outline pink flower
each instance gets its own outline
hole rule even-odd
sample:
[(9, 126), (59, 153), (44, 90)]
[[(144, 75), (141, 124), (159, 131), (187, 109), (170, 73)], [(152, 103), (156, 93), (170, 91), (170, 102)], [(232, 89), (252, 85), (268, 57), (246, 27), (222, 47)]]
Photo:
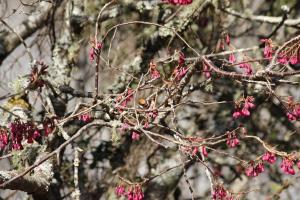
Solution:
[(225, 48), (223, 40), (221, 40), (219, 44), (219, 49), (224, 50), (225, 50)]
[[(35, 139), (39, 138), (41, 136), (35, 125), (31, 122), (23, 122), (19, 120), (15, 120), (14, 122), (10, 123), (9, 127), (10, 129), (11, 135), (10, 137), (12, 145), (12, 149), (16, 150), (20, 150), (23, 149), (22, 143), (24, 139), (28, 141), (26, 142), (30, 144), (33, 143)], [(6, 138), (2, 136), (0, 143), (1, 145), (1, 140), (4, 145), (6, 143), (5, 139)], [(46, 119), (44, 123), (48, 121)], [(48, 128), (50, 128), (53, 126), (50, 123), (51, 127)], [(2, 135), (0, 131), (0, 136)]]
[(91, 62), (95, 60), (95, 53), (93, 48), (90, 48), (89, 53), (89, 59)]
[(41, 135), (39, 131), (37, 130), (35, 130), (33, 134), (33, 139), (37, 139), (37, 138), (41, 137)]
[(293, 114), (289, 112), (288, 114), (287, 112), (287, 116), (289, 121), (293, 121), (297, 119)]
[(150, 63), (150, 73), (151, 79), (155, 79), (160, 78), (160, 74), (156, 67), (157, 67), (155, 63), (152, 61)]
[(254, 166), (252, 165), (250, 166), (247, 168), (246, 168), (245, 172), (246, 176), (250, 177), (254, 177), (258, 175), (255, 171), (254, 168)]
[(125, 187), (123, 185), (119, 185), (115, 188), (115, 192), (118, 197), (120, 197), (124, 195), (125, 195)]
[(144, 129), (148, 129), (150, 126), (148, 121), (146, 121), (143, 126)]
[(226, 145), (227, 143), (228, 147), (233, 148), (237, 146), (238, 144), (239, 146), (239, 140), (235, 134), (234, 135), (230, 134), (229, 133), (227, 138)]
[(95, 45), (95, 41), (90, 42), (92, 43), (92, 45), (89, 51), (89, 58), (92, 63), (95, 59), (97, 55), (98, 56), (103, 46), (104, 45), (100, 42), (97, 42)]
[(241, 63), (239, 67), (246, 70), (246, 75), (252, 75), (252, 71), (253, 72), (251, 64), (247, 63)]
[(227, 195), (227, 191), (222, 187), (224, 186), (216, 186), (213, 191), (212, 194), (212, 199), (215, 200), (225, 200), (225, 199)]
[(293, 105), (292, 111), (288, 112), (287, 115), (288, 119), (291, 121), (298, 120), (300, 117), (300, 106), (298, 105)]
[(239, 111), (235, 111), (233, 114), (233, 118), (237, 119), (238, 118), (242, 116), (241, 112)]
[(272, 40), (270, 39), (262, 39), (261, 41), (265, 43), (264, 51), (263, 53), (265, 58), (269, 60), (273, 59), (272, 58), (273, 51), (272, 46)]
[(258, 174), (264, 172), (264, 166), (262, 162), (261, 162), (257, 164), (255, 168), (255, 170)]
[(53, 119), (47, 118), (46, 118), (43, 123), (43, 125), (45, 136), (48, 136), (53, 130), (55, 126)]
[(297, 56), (291, 56), (289, 62), (292, 64), (297, 64), (298, 62)]
[(32, 144), (34, 142), (33, 139), (33, 135), (31, 134), (29, 135), (28, 135), (26, 139), (27, 139), (27, 143), (30, 144)]
[(236, 119), (240, 117), (247, 117), (251, 115), (249, 114), (251, 114), (249, 110), (255, 107), (255, 104), (252, 102), (254, 102), (254, 98), (250, 96), (246, 97), (248, 98), (241, 100), (244, 101), (243, 107), (242, 108), (239, 104), (239, 106), (233, 114), (233, 118)]
[(154, 111), (152, 111), (147, 114), (150, 118), (155, 119), (158, 115), (158, 111), (156, 110)]
[(203, 70), (204, 76), (207, 80), (208, 79), (211, 77), (211, 72), (209, 66), (208, 66), (205, 64), (204, 63)]
[(297, 164), (298, 169), (300, 170), (300, 161), (298, 161)]
[(203, 156), (206, 157), (208, 156), (208, 153), (205, 146), (202, 146), (201, 149)]
[(192, 156), (194, 156), (198, 153), (199, 149), (198, 147), (194, 147), (192, 152)]
[(139, 140), (140, 138), (140, 134), (138, 132), (134, 131), (133, 130), (132, 134), (131, 138), (132, 136), (132, 140)]
[(251, 165), (247, 168), (246, 168), (245, 172), (246, 176), (251, 177), (255, 177), (259, 175), (260, 173), (264, 172), (264, 166), (262, 162), (258, 163), (255, 167), (253, 162), (252, 164), (251, 162)]
[(130, 126), (126, 123), (122, 123), (121, 127), (121, 131), (126, 131), (129, 127)]
[(262, 159), (263, 161), (267, 161), (268, 163), (272, 164), (276, 162), (276, 158), (275, 154), (270, 152), (266, 152), (263, 156)]
[(142, 191), (141, 187), (137, 185), (138, 186), (131, 187), (129, 191), (127, 192), (126, 197), (127, 195), (127, 200), (143, 200), (144, 198), (144, 193)]
[(282, 64), (287, 64), (288, 62), (288, 58), (284, 53), (280, 53), (277, 59), (278, 62)]
[(229, 34), (226, 34), (225, 39), (226, 44), (229, 45), (230, 45), (230, 38)]
[[(120, 104), (123, 107), (127, 107), (127, 104), (133, 99), (134, 89), (133, 91), (130, 87), (125, 93), (124, 91), (124, 94), (119, 96), (116, 98), (116, 102)], [(123, 108), (119, 107), (119, 105), (115, 107), (117, 108), (119, 112), (123, 112)]]
[(179, 52), (178, 62), (178, 66), (175, 69), (173, 73), (175, 74), (175, 78), (179, 81), (184, 77), (188, 70), (189, 69), (183, 66), (185, 62), (185, 55), (181, 52)]
[(13, 121), (15, 122), (10, 123), (9, 127), (10, 129), (11, 134), (12, 148), (15, 150), (19, 150), (23, 149), (22, 142), (23, 139), (25, 135), (26, 131), (26, 125), (22, 122), (18, 120)]
[(176, 79), (179, 81), (184, 77), (188, 70), (186, 67), (179, 67), (178, 65), (174, 71)]
[(8, 136), (6, 131), (1, 129), (0, 132), (0, 150), (3, 150), (8, 143)]
[(79, 120), (85, 123), (87, 123), (93, 120), (92, 119), (92, 118), (90, 114), (88, 113), (83, 113), (85, 114), (81, 114), (79, 117)]
[(253, 104), (254, 98), (252, 97), (247, 97), (245, 101), (244, 108), (247, 109), (251, 109), (255, 107), (255, 104)]
[(264, 57), (267, 59), (271, 60), (272, 58), (272, 54), (273, 52), (271, 47), (269, 46), (265, 46), (264, 51)]
[(182, 67), (184, 65), (185, 61), (185, 55), (181, 52), (179, 52), (178, 65), (178, 66)]
[(295, 106), (293, 111), (294, 115), (296, 115), (299, 119), (300, 115), (300, 106), (298, 105), (299, 106)]
[(98, 50), (100, 50), (103, 46), (104, 45), (100, 42), (97, 42), (95, 49)]
[(160, 74), (158, 70), (156, 69), (153, 70), (152, 69), (150, 73), (151, 79), (156, 79), (160, 78)]
[(230, 54), (229, 57), (229, 63), (233, 63), (232, 64), (236, 62), (236, 58), (235, 58), (234, 54)]
[(192, 3), (194, 1), (192, 0), (167, 0), (168, 3), (175, 5), (187, 5)]
[(285, 158), (282, 160), (282, 164), (281, 162), (280, 166), (284, 173), (292, 175), (296, 174), (295, 173), (295, 171), (293, 167), (294, 163), (294, 161), (287, 158)]
[(250, 116), (250, 111), (246, 108), (244, 107), (241, 112), (243, 116), (247, 117)]

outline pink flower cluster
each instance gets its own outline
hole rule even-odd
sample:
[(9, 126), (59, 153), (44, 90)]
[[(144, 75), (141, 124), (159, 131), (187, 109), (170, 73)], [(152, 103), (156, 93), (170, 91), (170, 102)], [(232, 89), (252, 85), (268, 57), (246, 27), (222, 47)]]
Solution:
[(225, 35), (224, 33), (222, 40), (220, 40), (219, 47), (218, 48), (222, 50), (222, 51), (226, 49), (225, 48), (224, 42), (230, 47), (231, 40), (229, 35), (227, 32)]
[(300, 62), (300, 61), (297, 55), (292, 55), (290, 56), (283, 52), (279, 53), (277, 60), (279, 63), (284, 65), (289, 63), (294, 64), (296, 64)]
[(174, 71), (176, 79), (179, 81), (184, 77), (188, 70), (186, 67), (182, 67), (178, 66)]
[(194, 1), (192, 0), (167, 0), (168, 3), (175, 5), (187, 5), (192, 3)]
[(158, 111), (156, 110), (150, 112), (149, 113), (148, 111), (147, 116), (152, 119), (156, 119), (156, 118), (158, 115)]
[(199, 148), (198, 147), (194, 147), (192, 150), (192, 156), (194, 156), (199, 152)]
[(46, 137), (52, 132), (55, 126), (54, 121), (54, 119), (52, 118), (46, 118), (43, 123), (43, 125), (44, 133)]
[(115, 188), (115, 192), (118, 197), (120, 197), (124, 195), (126, 191), (124, 186), (123, 185), (119, 185)]
[(233, 53), (229, 55), (229, 60), (228, 58), (229, 63), (233, 64), (234, 63), (236, 62), (236, 59)]
[(122, 185), (120, 185), (116, 187), (115, 192), (118, 197), (122, 197), (122, 196), (126, 198), (128, 199), (126, 200), (143, 200), (144, 198), (144, 194), (140, 186), (138, 185), (137, 185), (130, 187), (130, 188), (126, 193), (126, 190), (124, 186)]
[[(282, 163), (281, 161), (280, 167), (283, 171), (284, 173), (292, 175), (295, 175), (294, 164), (295, 160), (287, 158), (283, 158)], [(298, 159), (297, 164), (297, 166), (300, 171), (300, 162)]]
[(184, 67), (185, 59), (185, 57), (183, 53), (181, 52), (179, 52), (178, 65), (175, 69), (173, 73), (175, 74), (175, 76), (176, 80), (180, 81), (185, 75), (187, 73), (188, 69), (187, 67)]
[(104, 45), (100, 42), (97, 42), (97, 43), (94, 41), (90, 42), (92, 43), (92, 45), (89, 51), (89, 58), (91, 62), (93, 62), (98, 54), (99, 54), (103, 46)]
[(92, 116), (88, 113), (84, 113), (84, 114), (79, 115), (78, 119), (83, 122), (86, 123), (88, 123), (93, 120)]
[(290, 159), (286, 158), (284, 158), (281, 163), (280, 166), (280, 167), (283, 171), (283, 172), (287, 174), (294, 175), (295, 173), (295, 171), (293, 167), (294, 163), (294, 161)]
[(297, 106), (293, 106), (292, 111), (287, 113), (287, 116), (290, 121), (292, 121), (300, 119), (300, 105), (295, 105)]
[(270, 152), (267, 152), (263, 155), (262, 160), (267, 162), (271, 164), (274, 164), (276, 162), (276, 158), (275, 154)]
[(265, 43), (265, 45), (263, 53), (265, 58), (269, 60), (273, 59), (272, 58), (273, 50), (272, 45), (273, 47), (272, 42), (272, 40), (270, 39), (262, 39), (261, 42)]
[(203, 70), (204, 76), (207, 80), (208, 79), (211, 77), (211, 72), (210, 67), (205, 64), (203, 66)]
[[(281, 170), (286, 174), (295, 175), (294, 164), (295, 161), (294, 158), (283, 158), (281, 163), (280, 166)], [(255, 167), (253, 161), (251, 161), (251, 165), (245, 170), (246, 175), (252, 177), (258, 176), (258, 174), (264, 171), (264, 166), (262, 162), (259, 162)], [(267, 162), (271, 164), (274, 164), (276, 161), (276, 157), (274, 153), (271, 152), (267, 152), (263, 155), (262, 160)], [(298, 161), (297, 164), (298, 169), (300, 169), (300, 161)]]
[[(248, 96), (248, 97), (240, 99), (238, 104), (237, 102), (236, 105), (236, 109), (234, 113), (233, 114), (233, 118), (237, 119), (238, 118), (242, 117), (246, 117), (250, 116), (250, 112), (249, 110), (255, 107), (255, 104), (252, 102), (254, 102), (254, 98), (252, 96)], [(244, 106), (241, 106), (242, 105)]]
[(0, 129), (0, 150), (3, 150), (6, 146), (8, 143), (8, 135), (6, 130), (4, 129)]
[(10, 138), (12, 145), (12, 149), (16, 150), (20, 150), (23, 149), (22, 143), (23, 139), (27, 139), (27, 143), (33, 143), (33, 141), (41, 136), (40, 133), (33, 123), (29, 122), (22, 122), (18, 120), (13, 121), (9, 126), (11, 134)]
[[(137, 131), (132, 131), (131, 135), (131, 139), (134, 141), (136, 141), (140, 139), (140, 133)], [(124, 132), (129, 129), (130, 125), (127, 123), (122, 123), (121, 128), (120, 127), (121, 131), (123, 131)]]
[(176, 69), (174, 71), (176, 79), (179, 81), (184, 77), (188, 70), (186, 67), (176, 67)]
[(239, 140), (236, 135), (235, 133), (229, 133), (227, 137), (226, 145), (227, 143), (228, 147), (233, 148), (237, 146), (238, 144), (239, 146)]
[(298, 64), (300, 61), (299, 56), (294, 55), (290, 57), (289, 62), (292, 64)]
[(129, 124), (125, 122), (126, 123), (122, 123), (121, 128), (120, 127), (121, 131), (125, 132), (123, 131), (126, 131), (128, 128), (129, 130)]
[(224, 187), (219, 185), (217, 186), (216, 186), (212, 192), (212, 199), (215, 200), (230, 200), (227, 197), (227, 192), (224, 188)]
[(185, 63), (185, 54), (184, 56), (183, 52), (180, 51), (179, 53), (178, 62), (178, 66), (182, 67)]
[[(16, 121), (10, 123), (7, 129), (3, 128), (0, 128), (0, 150), (5, 148), (9, 143), (11, 144), (11, 148), (15, 150), (22, 150), (23, 148), (22, 142), (27, 139), (27, 143), (30, 144), (34, 142), (34, 140), (38, 140), (41, 136), (41, 130), (38, 129), (34, 123), (30, 121), (26, 122), (23, 122), (18, 119), (14, 120)], [(46, 118), (43, 123), (43, 128), (45, 137), (46, 135), (47, 137), (49, 133), (51, 133), (55, 126), (53, 119), (47, 118)]]
[(246, 168), (245, 172), (246, 176), (253, 177), (255, 177), (259, 175), (260, 173), (264, 172), (264, 166), (262, 162), (260, 162), (256, 165), (254, 167), (254, 163), (252, 162), (248, 168)]
[(246, 74), (247, 75), (252, 75), (253, 71), (251, 64), (247, 62), (244, 62), (242, 63), (238, 66), (242, 69), (245, 69), (246, 71), (245, 70)]
[[(254, 162), (252, 161), (250, 166), (248, 168), (247, 167), (245, 172), (247, 176), (252, 177), (258, 176), (260, 172), (261, 173), (264, 172), (264, 166), (262, 162), (260, 162), (255, 166), (254, 167)], [(270, 152), (267, 152), (263, 155), (262, 160), (263, 161), (265, 161), (271, 164), (274, 164), (276, 161), (276, 157), (274, 153)]]
[[(283, 52), (280, 52), (277, 58), (277, 60), (279, 63), (284, 65), (289, 63), (293, 64), (297, 64), (300, 63), (300, 56), (291, 51), (287, 52), (281, 51)], [(272, 58), (272, 54), (274, 53), (272, 41), (271, 39), (262, 39), (261, 41), (265, 43), (264, 51), (263, 53), (265, 58), (269, 60), (273, 59)]]
[(160, 74), (158, 70), (157, 71), (157, 66), (152, 60), (150, 63), (150, 73), (151, 79), (155, 79), (153, 80), (160, 78)]
[(230, 45), (230, 41), (231, 42), (229, 34), (226, 34), (225, 39), (225, 43), (228, 45)]
[(291, 121), (297, 120), (300, 119), (300, 104), (294, 102), (293, 98), (291, 95), (288, 99), (288, 103), (287, 101), (289, 112), (287, 114), (288, 119)]
[(136, 141), (140, 139), (140, 133), (136, 132), (138, 131), (133, 131), (131, 136), (132, 140)]
[(201, 149), (201, 151), (204, 157), (207, 157), (208, 155), (208, 154), (207, 150), (205, 146), (202, 146)]
[(127, 105), (133, 98), (134, 90), (133, 90), (130, 88), (126, 90), (127, 91), (122, 94), (124, 95), (120, 95), (116, 98), (116, 102), (120, 104), (120, 107), (118, 105), (117, 108), (119, 112), (123, 112), (123, 108), (121, 108), (122, 107), (127, 107)]

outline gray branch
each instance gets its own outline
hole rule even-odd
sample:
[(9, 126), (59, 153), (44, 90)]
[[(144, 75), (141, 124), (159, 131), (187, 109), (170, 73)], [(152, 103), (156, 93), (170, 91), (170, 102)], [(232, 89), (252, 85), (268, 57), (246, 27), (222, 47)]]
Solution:
[[(44, 26), (52, 7), (52, 4), (48, 2), (43, 1), (41, 2), (40, 2), (36, 9), (34, 13), (31, 14), (28, 18), (21, 22), (22, 23), (13, 30), (22, 38), (25, 39), (30, 36), (37, 30), (43, 26)], [(21, 44), (21, 42), (19, 38), (16, 34), (12, 34), (7, 30), (2, 31), (4, 32), (0, 32), (0, 65), (6, 57), (17, 47)]]

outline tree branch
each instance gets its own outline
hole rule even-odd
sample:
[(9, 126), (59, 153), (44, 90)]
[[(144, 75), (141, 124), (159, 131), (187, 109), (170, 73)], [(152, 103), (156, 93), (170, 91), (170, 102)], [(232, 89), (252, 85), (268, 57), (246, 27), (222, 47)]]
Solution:
[(36, 9), (36, 12), (32, 14), (25, 20), (16, 28), (15, 29), (16, 34), (12, 34), (8, 31), (7, 30), (3, 31), (0, 35), (0, 65), (6, 57), (22, 42), (19, 37), (25, 39), (28, 37), (40, 28), (46, 24), (48, 14), (50, 13), (52, 6), (52, 4), (48, 2), (42, 1)]

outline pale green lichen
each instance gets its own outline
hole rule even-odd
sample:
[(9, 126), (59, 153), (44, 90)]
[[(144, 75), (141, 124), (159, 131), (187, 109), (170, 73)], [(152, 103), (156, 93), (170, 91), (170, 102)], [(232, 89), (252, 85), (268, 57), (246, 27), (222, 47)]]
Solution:
[(25, 167), (31, 165), (36, 161), (37, 157), (40, 153), (44, 152), (46, 147), (38, 144), (37, 143), (29, 144), (28, 145), (26, 141), (23, 142), (24, 149), (19, 151), (13, 151), (12, 161), (12, 165), (14, 169), (19, 170), (23, 170), (24, 168)]
[(111, 9), (109, 13), (109, 17), (113, 18), (116, 17), (117, 17), (118, 13), (119, 12), (117, 8), (112, 8), (114, 9)]
[(171, 27), (167, 25), (169, 24), (164, 25), (167, 27), (162, 27), (159, 29), (159, 36), (164, 37), (173, 36), (174, 34), (174, 32), (169, 28), (168, 27)]
[(26, 77), (18, 77), (18, 78), (9, 83), (8, 82), (8, 86), (13, 92), (14, 93), (19, 93), (23, 91), (28, 87), (29, 83), (29, 79)]
[(0, 171), (0, 179), (4, 181), (6, 181), (12, 178), (11, 174), (5, 171)]
[(138, 3), (137, 1), (137, 5), (136, 3), (137, 9), (140, 10), (138, 11), (142, 13), (144, 10), (152, 10), (154, 7), (154, 3), (153, 3), (146, 1), (139, 1)]

